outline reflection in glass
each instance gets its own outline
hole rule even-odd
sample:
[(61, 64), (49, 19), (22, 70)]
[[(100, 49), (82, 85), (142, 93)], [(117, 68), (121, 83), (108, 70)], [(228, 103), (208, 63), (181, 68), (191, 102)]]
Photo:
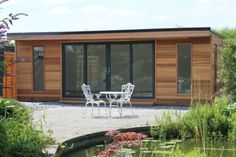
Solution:
[(105, 52), (106, 48), (105, 45), (95, 44), (97, 45), (88, 45), (87, 48), (87, 63), (88, 67), (87, 72), (88, 79), (87, 83), (91, 86), (92, 91), (97, 93), (102, 90), (105, 90), (106, 88), (106, 66), (105, 61), (106, 57), (105, 56)]
[(130, 70), (129, 61), (129, 44), (111, 44), (111, 90), (114, 91), (121, 90), (122, 83), (123, 84), (125, 84), (129, 82), (129, 68)]
[(33, 47), (33, 80), (34, 82), (33, 87), (34, 91), (44, 91), (44, 48), (42, 47)]
[(84, 72), (84, 65), (83, 58), (84, 60), (83, 51), (83, 45), (75, 45), (67, 44), (69, 45), (65, 45), (64, 60), (65, 64), (64, 65), (64, 95), (67, 96), (82, 96), (82, 94), (81, 85), (83, 84)]
[(178, 94), (190, 94), (191, 92), (191, 44), (178, 44)]
[(135, 85), (134, 96), (153, 96), (153, 56), (153, 45), (150, 43), (136, 43), (138, 44), (133, 44), (133, 84)]

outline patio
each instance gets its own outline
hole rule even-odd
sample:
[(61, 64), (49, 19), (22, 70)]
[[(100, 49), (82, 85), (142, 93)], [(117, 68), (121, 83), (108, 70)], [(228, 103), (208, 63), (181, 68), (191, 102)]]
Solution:
[(66, 140), (79, 136), (100, 131), (104, 131), (113, 128), (124, 128), (129, 127), (140, 126), (151, 125), (155, 123), (155, 116), (159, 116), (163, 114), (163, 112), (172, 110), (179, 111), (182, 113), (188, 112), (188, 107), (178, 106), (172, 107), (174, 106), (150, 106), (146, 107), (138, 106), (140, 107), (134, 106), (133, 109), (135, 115), (133, 117), (129, 107), (126, 108), (126, 105), (123, 109), (123, 117), (120, 117), (119, 113), (115, 107), (112, 111), (112, 117), (107, 119), (106, 115), (105, 110), (102, 106), (100, 110), (101, 112), (101, 118), (97, 117), (98, 113), (95, 107), (94, 110), (94, 117), (91, 116), (91, 107), (88, 107), (87, 114), (84, 105), (76, 105), (65, 104), (53, 102), (23, 102), (27, 107), (33, 108), (34, 112), (34, 117), (36, 121), (45, 116), (46, 124), (46, 128), (50, 128), (53, 132), (52, 136), (56, 141), (60, 143)]

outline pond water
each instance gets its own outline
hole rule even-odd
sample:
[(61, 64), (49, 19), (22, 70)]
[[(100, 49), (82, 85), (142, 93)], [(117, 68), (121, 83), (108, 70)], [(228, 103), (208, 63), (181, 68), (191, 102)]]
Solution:
[[(200, 149), (201, 152), (205, 152), (208, 156), (209, 157), (236, 157), (236, 143), (208, 141), (203, 143), (201, 142), (197, 143), (192, 140), (187, 140), (182, 142), (181, 140), (171, 140), (163, 142), (164, 141), (156, 140), (149, 138), (150, 139), (143, 140), (143, 146), (139, 148), (127, 149), (122, 150), (122, 152), (126, 152), (126, 156), (124, 155), (122, 156), (127, 157), (158, 157), (163, 156), (168, 157), (170, 153), (172, 153), (173, 149), (175, 149), (178, 147), (184, 152), (188, 152), (195, 148)], [(104, 145), (98, 145), (87, 149), (71, 153), (62, 157), (96, 157), (95, 152), (99, 151), (104, 150)]]

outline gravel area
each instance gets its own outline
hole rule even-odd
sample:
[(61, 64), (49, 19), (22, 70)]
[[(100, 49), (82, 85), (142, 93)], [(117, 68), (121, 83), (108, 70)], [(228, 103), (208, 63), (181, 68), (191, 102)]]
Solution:
[(121, 118), (117, 108), (113, 108), (111, 113), (111, 117), (107, 118), (104, 106), (100, 108), (101, 115), (99, 118), (97, 108), (94, 108), (94, 115), (92, 118), (91, 111), (92, 107), (85, 108), (84, 105), (77, 105), (65, 104), (54, 102), (22, 102), (27, 106), (35, 110), (33, 115), (36, 122), (37, 121), (45, 117), (46, 125), (45, 123), (46, 129), (50, 128), (53, 132), (52, 136), (56, 141), (60, 143), (66, 140), (79, 136), (100, 131), (104, 131), (113, 128), (123, 128), (137, 126), (142, 126), (155, 124), (155, 116), (160, 116), (166, 111), (178, 111), (184, 113), (188, 111), (188, 107), (176, 106), (178, 107), (168, 106), (159, 106), (137, 107), (132, 107), (135, 115), (133, 116), (129, 107), (123, 107), (123, 115)]

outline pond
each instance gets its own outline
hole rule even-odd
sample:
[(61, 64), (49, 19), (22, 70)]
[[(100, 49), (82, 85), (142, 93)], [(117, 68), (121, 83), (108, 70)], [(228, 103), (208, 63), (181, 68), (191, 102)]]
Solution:
[[(208, 157), (236, 157), (236, 143), (224, 142), (207, 141), (203, 143), (201, 142), (197, 143), (193, 140), (187, 140), (183, 141), (179, 140), (173, 140), (163, 141), (157, 140), (150, 138), (146, 138), (148, 139), (143, 140), (143, 145), (139, 148), (127, 149), (129, 148), (123, 148), (122, 153), (123, 151), (124, 157), (156, 157), (163, 156), (167, 157), (172, 153), (174, 149), (180, 148), (183, 152), (188, 152), (194, 149), (198, 149), (202, 152), (206, 153)], [(97, 152), (104, 150), (104, 145), (96, 145), (96, 146), (86, 149), (68, 154), (62, 157), (95, 157)]]

